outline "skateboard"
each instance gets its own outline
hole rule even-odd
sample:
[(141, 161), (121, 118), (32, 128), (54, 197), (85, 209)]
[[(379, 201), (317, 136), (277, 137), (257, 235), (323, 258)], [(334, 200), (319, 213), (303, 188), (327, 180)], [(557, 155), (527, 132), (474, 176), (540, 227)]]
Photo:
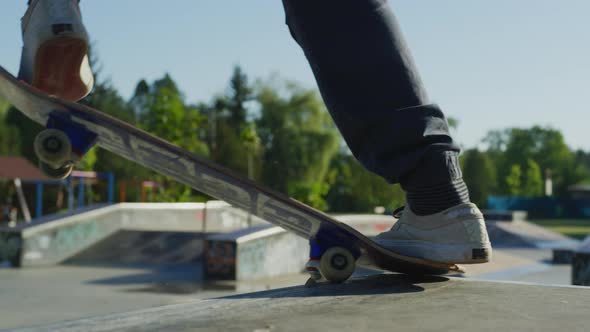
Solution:
[(61, 100), (48, 95), (17, 79), (0, 66), (0, 95), (25, 115), (47, 128), (37, 135), (34, 146), (42, 170), (51, 178), (66, 178), (74, 166), (90, 148), (96, 145), (191, 187), (206, 194), (231, 204), (310, 241), (310, 261), (320, 261), (316, 265), (308, 264), (307, 269), (312, 281), (323, 279), (333, 282), (342, 282), (351, 277), (356, 265), (409, 274), (443, 274), (462, 271), (459, 266), (434, 262), (422, 259), (409, 257), (387, 250), (351, 227), (334, 219), (326, 214), (285, 195), (274, 191), (207, 160), (109, 115), (86, 106)]

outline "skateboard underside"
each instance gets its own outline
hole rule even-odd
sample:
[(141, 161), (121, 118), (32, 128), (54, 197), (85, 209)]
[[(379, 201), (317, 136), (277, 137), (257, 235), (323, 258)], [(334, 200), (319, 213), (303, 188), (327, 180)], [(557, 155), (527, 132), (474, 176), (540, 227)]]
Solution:
[(70, 139), (73, 152), (81, 157), (92, 145), (97, 145), (116, 154), (163, 174), (204, 193), (233, 205), (307, 239), (315, 239), (323, 251), (336, 246), (342, 247), (353, 253), (354, 258), (365, 257), (358, 263), (387, 270), (406, 273), (442, 274), (461, 270), (455, 265), (448, 265), (399, 255), (381, 247), (360, 233), (325, 214), (306, 205), (235, 174), (207, 160), (124, 122), (101, 112), (85, 106), (56, 99), (46, 95), (19, 81), (0, 66), (0, 94), (29, 118), (49, 128), (57, 129), (65, 133)]

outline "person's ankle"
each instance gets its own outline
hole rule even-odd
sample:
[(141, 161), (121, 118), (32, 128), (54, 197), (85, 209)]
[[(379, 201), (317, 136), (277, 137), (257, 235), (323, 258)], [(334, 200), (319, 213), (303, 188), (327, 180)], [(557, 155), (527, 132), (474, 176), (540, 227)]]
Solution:
[(463, 203), (469, 203), (470, 201), (468, 188), (462, 178), (462, 174), (459, 165), (458, 152), (452, 151), (442, 151), (437, 153), (434, 153), (427, 158), (411, 173), (402, 179), (401, 185), (406, 193), (406, 199), (413, 213), (417, 215), (429, 215), (434, 214)]

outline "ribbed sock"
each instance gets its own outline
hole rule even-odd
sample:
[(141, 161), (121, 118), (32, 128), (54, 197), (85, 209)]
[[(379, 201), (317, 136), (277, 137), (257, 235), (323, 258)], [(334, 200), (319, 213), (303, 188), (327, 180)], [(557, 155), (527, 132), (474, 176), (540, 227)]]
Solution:
[(470, 201), (468, 188), (463, 180), (458, 159), (458, 153), (453, 151), (444, 151), (432, 155), (421, 163), (417, 169), (402, 179), (401, 186), (406, 192), (406, 199), (413, 213), (420, 215), (429, 215), (437, 213), (462, 203), (469, 203)]

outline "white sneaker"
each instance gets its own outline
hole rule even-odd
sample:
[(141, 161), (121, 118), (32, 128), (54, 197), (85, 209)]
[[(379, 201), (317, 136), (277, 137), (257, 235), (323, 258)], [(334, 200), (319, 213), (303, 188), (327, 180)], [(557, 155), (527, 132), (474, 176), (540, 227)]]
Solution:
[(22, 19), (23, 45), (19, 78), (47, 93), (69, 101), (77, 101), (86, 96), (92, 89), (94, 81), (88, 58), (88, 36), (82, 21), (78, 0), (32, 0), (27, 11)]
[(470, 203), (459, 205), (438, 213), (426, 216), (416, 216), (407, 205), (404, 209), (400, 218), (391, 230), (380, 234), (375, 238), (376, 242), (388, 249), (407, 256), (416, 257), (443, 263), (458, 264), (475, 264), (488, 262), (491, 258), (492, 248), (488, 236), (483, 215), (475, 204)]

